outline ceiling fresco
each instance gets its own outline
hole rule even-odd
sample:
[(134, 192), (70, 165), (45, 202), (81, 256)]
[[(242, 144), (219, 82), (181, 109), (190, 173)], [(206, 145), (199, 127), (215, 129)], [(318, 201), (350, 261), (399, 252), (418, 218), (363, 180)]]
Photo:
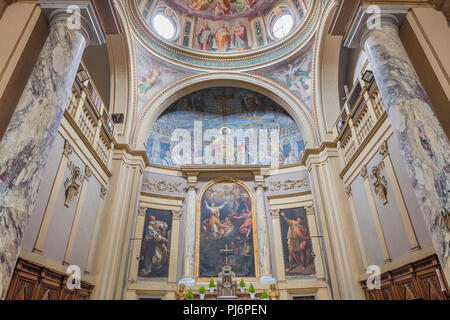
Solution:
[(177, 9), (186, 14), (191, 16), (195, 16), (199, 18), (211, 20), (229, 20), (237, 18), (250, 17), (258, 15), (265, 10), (271, 7), (277, 0), (166, 0), (167, 4), (171, 5), (175, 9)]

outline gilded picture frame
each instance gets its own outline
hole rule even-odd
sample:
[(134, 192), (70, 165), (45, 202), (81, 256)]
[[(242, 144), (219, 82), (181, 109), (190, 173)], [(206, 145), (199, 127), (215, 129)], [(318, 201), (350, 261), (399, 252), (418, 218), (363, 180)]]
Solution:
[[(224, 177), (222, 178), (216, 179), (210, 182), (203, 187), (197, 199), (196, 218), (195, 264), (195, 276), (196, 282), (208, 282), (211, 278), (200, 277), (200, 258), (201, 214), (201, 202), (206, 191), (207, 191), (213, 186), (220, 183), (234, 183), (242, 187), (248, 194), (250, 198), (252, 219), (253, 237), (253, 251), (254, 255), (255, 277), (238, 277), (242, 278), (248, 282), (252, 282), (259, 281), (260, 273), (259, 262), (258, 239), (256, 220), (255, 202), (253, 193), (242, 181), (229, 177)], [(218, 274), (212, 277), (217, 281), (218, 277)]]

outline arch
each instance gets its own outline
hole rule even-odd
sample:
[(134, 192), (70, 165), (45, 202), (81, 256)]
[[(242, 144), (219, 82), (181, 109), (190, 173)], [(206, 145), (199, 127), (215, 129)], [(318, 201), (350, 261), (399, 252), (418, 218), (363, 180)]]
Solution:
[(324, 10), (319, 27), (314, 55), (314, 81), (312, 97), (314, 101), (316, 120), (318, 130), (317, 132), (320, 142), (333, 140), (332, 130), (335, 122), (340, 112), (339, 83), (339, 67), (342, 36), (334, 36), (329, 34), (328, 31), (337, 7), (335, 2), (329, 1)]
[(178, 81), (167, 87), (150, 101), (142, 117), (136, 121), (136, 127), (130, 144), (134, 149), (141, 150), (145, 150), (145, 144), (147, 141), (149, 132), (160, 115), (171, 105), (179, 99), (193, 92), (203, 89), (215, 87), (236, 87), (250, 90), (261, 94), (271, 99), (284, 108), (297, 124), (301, 131), (307, 148), (316, 148), (318, 145), (315, 133), (315, 126), (308, 107), (291, 93), (285, 89), (271, 81), (265, 78), (248, 74), (242, 74), (234, 72), (215, 72), (191, 76)]

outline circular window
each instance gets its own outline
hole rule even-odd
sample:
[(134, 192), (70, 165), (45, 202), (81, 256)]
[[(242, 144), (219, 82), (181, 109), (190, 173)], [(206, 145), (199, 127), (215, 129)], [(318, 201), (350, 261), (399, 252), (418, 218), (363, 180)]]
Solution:
[(287, 13), (284, 13), (277, 17), (272, 25), (272, 33), (275, 38), (280, 39), (284, 37), (289, 34), (289, 33), (293, 28), (294, 24), (294, 20), (291, 14)]
[(172, 18), (167, 16), (163, 13), (157, 13), (153, 18), (153, 27), (157, 33), (161, 36), (166, 39), (171, 39), (175, 36), (176, 32), (176, 28), (175, 23)]

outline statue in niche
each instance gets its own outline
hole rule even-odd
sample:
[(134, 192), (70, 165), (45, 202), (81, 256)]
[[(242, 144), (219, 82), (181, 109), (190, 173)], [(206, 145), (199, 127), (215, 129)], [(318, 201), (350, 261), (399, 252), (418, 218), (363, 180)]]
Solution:
[(185, 286), (182, 282), (176, 290), (175, 293), (176, 300), (186, 300), (187, 294), (187, 290), (186, 292)]
[(75, 166), (74, 166), (72, 167), (71, 168), (71, 178), (67, 178), (64, 184), (65, 190), (65, 206), (68, 208), (70, 204), (75, 198), (79, 193), (79, 189), (80, 185), (78, 181), (80, 178), (80, 168)]
[(381, 169), (380, 165), (378, 165), (374, 167), (373, 166), (371, 174), (371, 178), (376, 180), (373, 183), (374, 189), (376, 194), (383, 204), (384, 205), (386, 205), (388, 201), (387, 198), (387, 193), (386, 184), (387, 186), (386, 180), (384, 176), (381, 176)]
[(278, 291), (275, 284), (271, 284), (268, 293), (268, 297), (269, 295), (270, 300), (279, 300), (280, 295), (279, 290)]

